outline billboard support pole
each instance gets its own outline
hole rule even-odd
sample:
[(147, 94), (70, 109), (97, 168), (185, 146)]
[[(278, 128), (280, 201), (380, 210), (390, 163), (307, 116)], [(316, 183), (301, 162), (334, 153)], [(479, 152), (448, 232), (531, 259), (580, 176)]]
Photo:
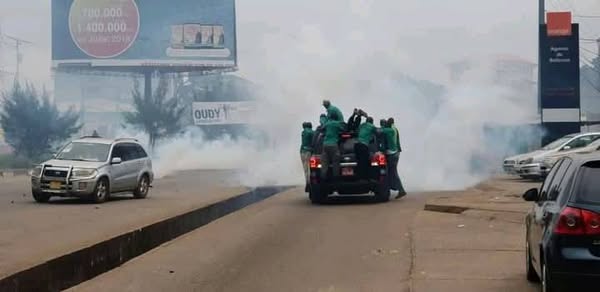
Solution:
[(152, 70), (148, 70), (144, 71), (144, 96), (148, 101), (152, 96)]

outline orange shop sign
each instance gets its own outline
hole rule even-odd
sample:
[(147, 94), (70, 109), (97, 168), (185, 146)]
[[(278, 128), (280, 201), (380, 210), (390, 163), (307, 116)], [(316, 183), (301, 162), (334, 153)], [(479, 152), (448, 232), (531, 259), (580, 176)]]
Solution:
[(548, 36), (552, 37), (571, 36), (572, 34), (572, 16), (571, 12), (547, 12), (547, 32)]

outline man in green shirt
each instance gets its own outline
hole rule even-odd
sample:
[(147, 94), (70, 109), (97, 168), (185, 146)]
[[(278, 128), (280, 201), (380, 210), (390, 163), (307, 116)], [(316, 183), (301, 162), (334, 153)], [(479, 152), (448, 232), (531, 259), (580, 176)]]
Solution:
[(327, 111), (328, 119), (331, 120), (336, 120), (342, 122), (344, 121), (343, 115), (342, 113), (337, 107), (333, 106), (329, 100), (323, 100), (323, 105)]
[(321, 172), (323, 179), (327, 178), (328, 171), (331, 166), (332, 170), (332, 177), (337, 177), (339, 173), (340, 154), (339, 145), (339, 141), (341, 133), (346, 129), (343, 122), (339, 121), (336, 113), (332, 113), (332, 115), (329, 120), (325, 124), (323, 128), (325, 133), (324, 137), (323, 146), (323, 153), (321, 158), (322, 166)]
[(312, 129), (312, 125), (309, 121), (302, 124), (303, 130), (301, 134), (301, 142), (300, 153), (305, 179), (305, 192), (308, 192), (309, 188), (310, 176), (310, 167), (309, 163), (313, 150), (313, 142), (314, 132)]
[(358, 128), (358, 143), (354, 144), (354, 149), (357, 161), (358, 167), (358, 174), (361, 178), (366, 179), (368, 178), (369, 162), (370, 155), (369, 150), (369, 146), (375, 135), (377, 130), (373, 123), (373, 117), (367, 117), (366, 122), (361, 124)]
[(394, 120), (391, 118), (387, 120), (386, 126), (383, 130), (383, 135), (385, 138), (387, 147), (386, 148), (386, 158), (388, 166), (388, 175), (390, 184), (390, 188), (395, 191), (399, 191), (396, 198), (404, 197), (406, 193), (404, 189), (398, 173), (398, 166), (400, 151), (399, 134), (398, 130), (394, 127)]

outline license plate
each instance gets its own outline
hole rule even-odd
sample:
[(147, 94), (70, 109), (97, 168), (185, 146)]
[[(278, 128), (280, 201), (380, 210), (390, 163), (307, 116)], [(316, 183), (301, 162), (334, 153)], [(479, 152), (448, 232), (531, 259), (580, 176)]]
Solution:
[(62, 183), (60, 182), (50, 182), (49, 187), (50, 189), (55, 190), (61, 189)]
[(354, 171), (353, 168), (342, 168), (342, 176), (352, 176), (354, 175)]

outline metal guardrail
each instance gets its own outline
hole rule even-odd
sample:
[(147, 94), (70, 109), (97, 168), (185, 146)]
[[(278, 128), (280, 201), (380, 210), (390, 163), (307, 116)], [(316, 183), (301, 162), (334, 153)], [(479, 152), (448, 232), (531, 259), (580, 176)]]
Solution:
[(0, 169), (0, 178), (5, 177), (24, 176), (29, 175), (30, 169)]

